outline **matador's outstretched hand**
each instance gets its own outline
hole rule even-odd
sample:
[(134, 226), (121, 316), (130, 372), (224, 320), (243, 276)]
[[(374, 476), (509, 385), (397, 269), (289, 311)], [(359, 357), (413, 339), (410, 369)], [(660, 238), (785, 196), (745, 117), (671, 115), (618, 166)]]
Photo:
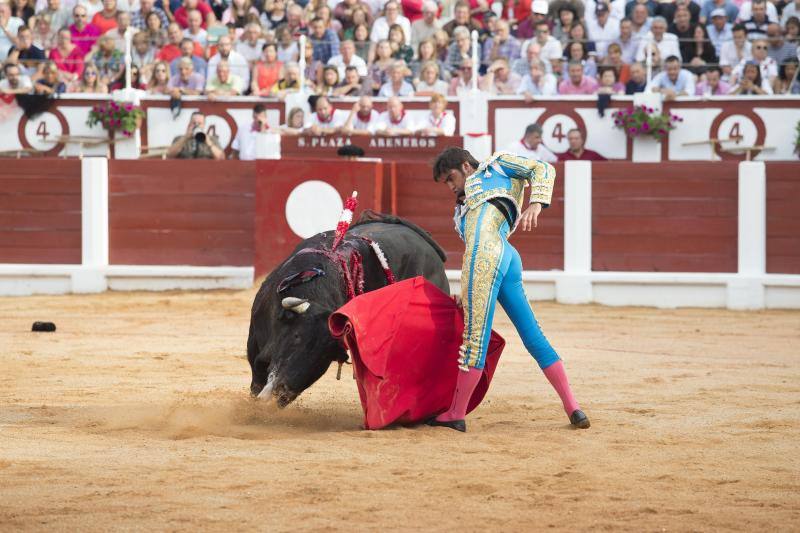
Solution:
[(524, 210), (521, 216), (521, 224), (523, 231), (531, 231), (533, 228), (538, 227), (538, 217), (542, 209), (542, 204), (538, 203), (532, 203)]

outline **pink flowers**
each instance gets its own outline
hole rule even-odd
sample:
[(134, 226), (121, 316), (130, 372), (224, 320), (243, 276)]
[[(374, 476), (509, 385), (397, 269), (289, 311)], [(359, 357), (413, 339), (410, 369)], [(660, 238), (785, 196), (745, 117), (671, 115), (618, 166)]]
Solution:
[(657, 112), (654, 108), (646, 106), (632, 106), (618, 110), (613, 113), (614, 123), (615, 127), (622, 129), (629, 137), (633, 137), (641, 135), (648, 135), (660, 140), (666, 136), (670, 130), (674, 129), (676, 123), (684, 121), (683, 119), (675, 114), (664, 112)]
[(131, 137), (139, 126), (145, 115), (141, 108), (130, 103), (120, 104), (114, 101), (110, 101), (103, 104), (93, 106), (87, 119), (87, 125), (91, 127), (97, 124), (101, 124), (105, 128), (111, 130), (120, 130), (125, 137)]

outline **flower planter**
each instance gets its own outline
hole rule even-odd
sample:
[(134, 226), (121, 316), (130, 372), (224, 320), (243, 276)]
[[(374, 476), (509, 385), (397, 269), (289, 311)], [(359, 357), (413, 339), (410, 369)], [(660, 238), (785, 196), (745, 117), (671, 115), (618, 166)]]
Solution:
[(632, 161), (641, 163), (648, 162), (661, 162), (661, 142), (653, 137), (651, 136), (639, 136), (633, 138), (632, 155)]
[(125, 136), (121, 130), (115, 130), (113, 134), (114, 140), (114, 159), (139, 159), (141, 152), (141, 142), (140, 129), (138, 126), (131, 136)]

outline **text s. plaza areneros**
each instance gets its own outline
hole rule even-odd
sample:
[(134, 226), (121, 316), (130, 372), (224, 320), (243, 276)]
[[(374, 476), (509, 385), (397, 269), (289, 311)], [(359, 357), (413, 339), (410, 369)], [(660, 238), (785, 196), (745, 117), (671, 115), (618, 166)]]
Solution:
[[(437, 137), (400, 136), (395, 137), (370, 137), (368, 148), (437, 148)], [(297, 143), (298, 147), (324, 148), (328, 147), (333, 148), (352, 144), (352, 140), (350, 136), (299, 136)]]

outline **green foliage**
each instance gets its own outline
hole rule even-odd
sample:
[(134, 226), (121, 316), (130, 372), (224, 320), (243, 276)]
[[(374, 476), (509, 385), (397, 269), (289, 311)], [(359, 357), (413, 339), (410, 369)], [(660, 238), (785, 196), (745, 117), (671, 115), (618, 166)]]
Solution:
[(658, 140), (665, 138), (669, 131), (675, 128), (677, 123), (683, 121), (683, 118), (673, 114), (664, 112), (660, 113), (656, 113), (654, 109), (646, 106), (636, 106), (622, 109), (614, 112), (613, 116), (615, 126), (625, 132), (628, 137), (633, 137), (649, 135)]
[(98, 123), (102, 124), (104, 128), (111, 130), (120, 130), (124, 136), (129, 137), (132, 135), (145, 115), (143, 110), (138, 106), (128, 103), (118, 103), (114, 101), (109, 101), (93, 106), (89, 114), (86, 124), (91, 127)]

